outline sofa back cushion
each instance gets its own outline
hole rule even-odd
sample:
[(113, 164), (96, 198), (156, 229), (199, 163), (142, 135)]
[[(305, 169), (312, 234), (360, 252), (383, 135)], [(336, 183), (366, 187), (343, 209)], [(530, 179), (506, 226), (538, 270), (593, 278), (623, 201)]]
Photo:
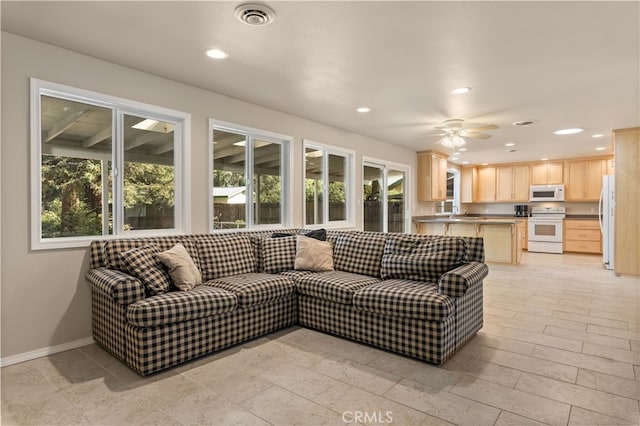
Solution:
[(256, 272), (256, 263), (254, 255), (252, 243), (248, 235), (226, 235), (222, 236), (213, 235), (205, 237), (201, 237), (196, 240), (196, 245), (200, 262), (200, 269), (202, 273), (202, 278), (204, 282), (218, 278), (241, 274)]
[(374, 232), (345, 232), (338, 235), (335, 240), (334, 255), (334, 266), (335, 270), (376, 277), (380, 277), (381, 273), (381, 262), (386, 240), (386, 234)]
[(457, 237), (445, 237), (429, 238), (400, 235), (390, 235), (385, 246), (381, 266), (381, 274), (383, 279), (398, 279), (437, 282), (444, 273), (461, 265), (468, 262), (467, 251), (467, 244), (465, 239)]
[(295, 265), (297, 235), (289, 235), (287, 236), (265, 238), (262, 242), (262, 259), (264, 272), (269, 273), (276, 273), (293, 270)]
[[(194, 240), (189, 235), (183, 236), (175, 236), (117, 239), (104, 241), (102, 247), (103, 265), (92, 266), (93, 267), (101, 266), (126, 272), (128, 271), (120, 255), (120, 254), (129, 250), (151, 244), (158, 248), (159, 251), (165, 251), (170, 249), (178, 243), (182, 243), (198, 268), (199, 266), (199, 259)], [(92, 265), (94, 262), (94, 245), (92, 242)], [(102, 244), (98, 240), (96, 246)]]

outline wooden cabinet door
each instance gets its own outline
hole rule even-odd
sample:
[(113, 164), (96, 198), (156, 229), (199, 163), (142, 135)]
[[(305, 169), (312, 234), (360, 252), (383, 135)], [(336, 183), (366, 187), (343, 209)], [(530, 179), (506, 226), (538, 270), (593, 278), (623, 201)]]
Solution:
[(513, 166), (498, 166), (496, 173), (496, 197), (497, 201), (511, 201), (514, 199), (513, 176)]
[(478, 182), (477, 173), (477, 169), (474, 167), (462, 167), (460, 177), (460, 199), (462, 203), (471, 203), (476, 201), (477, 187)]
[(537, 164), (533, 164), (531, 167), (531, 185), (542, 185), (547, 184), (548, 165), (545, 163), (541, 163)]
[(445, 156), (435, 154), (430, 151), (419, 152), (418, 154), (417, 192), (419, 201), (441, 201), (446, 199), (446, 175), (447, 161)]
[(563, 184), (564, 182), (563, 170), (564, 166), (562, 162), (557, 162), (553, 163), (548, 163), (548, 175), (547, 184)]
[(447, 170), (447, 159), (434, 155), (432, 158), (432, 192), (434, 200), (446, 200)]
[(528, 201), (529, 199), (530, 180), (529, 178), (530, 174), (528, 165), (518, 165), (513, 167), (513, 195), (514, 193), (513, 201)]
[(599, 200), (600, 194), (602, 189), (603, 177), (606, 173), (606, 160), (586, 160), (585, 175), (585, 200), (591, 201), (595, 201)]
[(567, 164), (567, 182), (565, 190), (565, 199), (571, 201), (580, 201), (584, 199), (585, 189), (585, 169), (586, 165), (585, 161), (569, 161)]
[(496, 202), (496, 167), (483, 167), (478, 169), (478, 202)]

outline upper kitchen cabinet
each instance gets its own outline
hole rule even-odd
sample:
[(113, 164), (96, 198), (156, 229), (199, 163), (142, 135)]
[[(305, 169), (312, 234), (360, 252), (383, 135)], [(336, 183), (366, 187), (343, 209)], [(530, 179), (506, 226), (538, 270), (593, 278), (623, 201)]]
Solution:
[(530, 170), (529, 165), (515, 165), (511, 166), (497, 166), (496, 182), (497, 194), (496, 199), (500, 202), (517, 202), (529, 200), (529, 192), (530, 180), (529, 176)]
[(433, 151), (422, 151), (418, 153), (418, 180), (417, 184), (418, 196), (418, 201), (442, 201), (446, 200), (447, 192), (446, 188), (447, 180), (447, 160), (448, 156), (439, 152)]
[(568, 201), (598, 201), (602, 187), (603, 177), (607, 172), (607, 159), (590, 159), (588, 160), (583, 160), (567, 161), (565, 169), (566, 171), (566, 186), (565, 199)]
[(488, 166), (490, 167), (484, 167), (478, 168), (478, 193), (475, 201), (480, 202), (496, 202), (496, 167)]
[(463, 203), (470, 203), (475, 202), (478, 192), (478, 171), (476, 167), (461, 167), (460, 174), (460, 201)]
[(531, 165), (531, 179), (530, 184), (533, 185), (560, 184), (564, 184), (563, 173), (563, 162), (546, 162), (544, 163), (536, 163)]

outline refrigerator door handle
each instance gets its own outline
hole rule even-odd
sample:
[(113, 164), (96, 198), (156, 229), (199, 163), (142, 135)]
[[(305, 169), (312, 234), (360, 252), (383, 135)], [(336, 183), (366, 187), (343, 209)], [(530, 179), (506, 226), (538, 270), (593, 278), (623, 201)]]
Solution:
[(598, 207), (598, 216), (600, 229), (602, 234), (604, 235), (603, 222), (603, 214), (604, 214), (603, 210), (603, 206), (604, 188), (603, 188), (600, 195)]

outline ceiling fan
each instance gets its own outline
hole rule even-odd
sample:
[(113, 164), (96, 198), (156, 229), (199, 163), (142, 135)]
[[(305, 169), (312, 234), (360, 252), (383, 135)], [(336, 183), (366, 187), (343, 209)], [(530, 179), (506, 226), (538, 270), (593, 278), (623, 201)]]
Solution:
[(466, 143), (466, 139), (478, 139), (485, 140), (491, 137), (489, 134), (481, 133), (482, 131), (498, 129), (499, 127), (494, 124), (481, 125), (469, 124), (467, 125), (475, 127), (464, 127), (464, 120), (460, 119), (450, 119), (443, 122), (441, 126), (436, 126), (435, 128), (441, 131), (428, 136), (444, 136), (434, 143), (439, 144), (448, 148), (454, 149), (463, 145)]

